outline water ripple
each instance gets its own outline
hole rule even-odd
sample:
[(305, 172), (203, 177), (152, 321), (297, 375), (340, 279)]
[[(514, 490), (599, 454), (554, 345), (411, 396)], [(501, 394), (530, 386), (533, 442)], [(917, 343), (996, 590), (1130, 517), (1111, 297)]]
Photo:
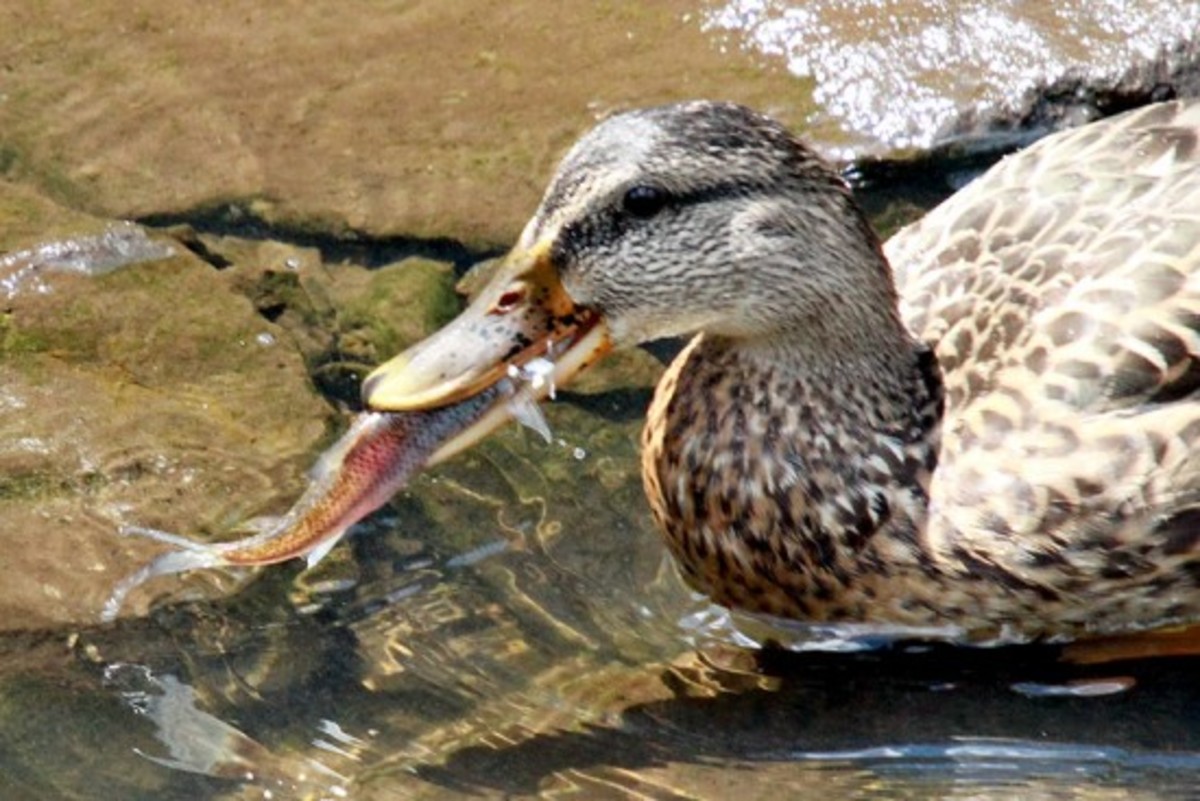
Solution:
[(102, 234), (76, 237), (48, 242), (0, 257), (0, 289), (9, 300), (24, 292), (44, 294), (52, 289), (45, 279), (46, 273), (71, 273), (92, 276), (100, 275), (134, 264), (168, 258), (175, 252), (168, 244), (151, 239), (143, 227), (128, 223), (110, 225)]
[(1134, 63), (1151, 59), (1170, 45), (1192, 38), (1200, 27), (1200, 4), (1165, 0), (1073, 0), (1045, 5), (1017, 0), (834, 0), (800, 5), (786, 0), (726, 0), (705, 13), (706, 29), (736, 34), (750, 49), (785, 60), (790, 73), (815, 81), (814, 98), (824, 109), (809, 124), (826, 115), (863, 140), (860, 148), (871, 149), (872, 140), (891, 148), (926, 147), (962, 112), (1014, 108), (1031, 89), (1073, 72), (1113, 81)]

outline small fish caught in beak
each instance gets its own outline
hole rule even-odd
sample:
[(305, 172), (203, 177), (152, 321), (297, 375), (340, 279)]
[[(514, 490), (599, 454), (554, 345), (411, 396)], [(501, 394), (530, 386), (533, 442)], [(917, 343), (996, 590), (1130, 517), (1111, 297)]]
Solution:
[(128, 594), (153, 578), (200, 569), (271, 564), (304, 556), (310, 567), (320, 560), (353, 524), (383, 504), (418, 471), (469, 447), (508, 420), (517, 419), (549, 439), (550, 433), (536, 403), (610, 349), (607, 330), (598, 314), (575, 306), (563, 289), (542, 248), (513, 251), (481, 296), (447, 327), (380, 367), (364, 383), (364, 400), (375, 409), (358, 415), (347, 432), (321, 457), (307, 490), (287, 514), (240, 540), (208, 543), (141, 526), (122, 526), (121, 533), (150, 538), (172, 547), (115, 586), (101, 616), (106, 622), (116, 618)]
[(519, 246), (510, 252), (484, 290), (452, 323), (379, 367), (363, 383), (363, 401), (368, 408), (379, 411), (413, 411), (433, 409), (455, 404), (498, 385), (507, 390), (500, 393), (509, 401), (498, 403), (479, 421), (442, 445), (429, 461), (432, 465), (474, 444), (508, 420), (515, 418), (548, 437), (548, 432), (535, 404), (612, 349), (607, 327), (598, 313), (576, 305), (565, 291), (549, 258), (548, 241), (526, 248)]

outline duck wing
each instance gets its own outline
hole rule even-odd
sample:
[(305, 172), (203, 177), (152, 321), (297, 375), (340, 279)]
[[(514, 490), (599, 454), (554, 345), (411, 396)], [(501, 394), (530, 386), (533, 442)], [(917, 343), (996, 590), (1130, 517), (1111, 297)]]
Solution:
[[(1200, 101), (1163, 103), (1051, 137), (1006, 160), (916, 224), (898, 233), (886, 246), (902, 298), (902, 314), (915, 335), (933, 345), (943, 374), (947, 402), (937, 469), (931, 488), (927, 546), (962, 570), (977, 570), (1021, 590), (1036, 587), (1048, 602), (1101, 593), (1124, 583), (1160, 582), (1166, 595), (1184, 581), (1195, 591), (1200, 569), (1188, 570), (1200, 541), (1200, 399)], [(1105, 612), (1094, 615), (1103, 628)]]

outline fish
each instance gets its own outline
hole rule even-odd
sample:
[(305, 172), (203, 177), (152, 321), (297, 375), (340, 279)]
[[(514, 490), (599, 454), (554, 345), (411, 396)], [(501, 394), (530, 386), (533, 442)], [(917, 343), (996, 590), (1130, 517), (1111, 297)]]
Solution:
[(303, 557), (310, 568), (320, 562), (353, 525), (383, 505), (419, 471), (473, 444), (472, 428), (491, 413), (514, 418), (549, 440), (550, 432), (527, 381), (503, 381), (483, 393), (454, 404), (425, 411), (358, 413), (343, 436), (321, 456), (311, 471), (307, 489), (285, 515), (267, 521), (243, 524), (243, 528), (259, 529), (251, 535), (231, 542), (204, 543), (162, 530), (123, 524), (118, 532), (125, 536), (141, 536), (173, 546), (172, 550), (160, 555), (116, 584), (101, 613), (102, 622), (114, 621), (130, 592), (156, 577), (202, 569), (269, 565)]

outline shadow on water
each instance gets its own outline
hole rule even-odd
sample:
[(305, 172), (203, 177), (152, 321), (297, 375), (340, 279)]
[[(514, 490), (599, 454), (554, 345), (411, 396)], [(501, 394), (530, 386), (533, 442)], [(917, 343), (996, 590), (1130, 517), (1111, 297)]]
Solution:
[[(161, 606), (150, 617), (62, 637), (18, 637), (0, 644), (1, 663), (26, 677), (0, 692), (4, 798), (264, 798), (431, 798), (552, 795), (573, 788), (587, 797), (714, 798), (826, 792), (835, 797), (953, 797), (965, 787), (982, 799), (1096, 788), (1135, 788), (1145, 797), (1181, 797), (1200, 768), (1198, 657), (1081, 665), (1064, 663), (1057, 645), (975, 649), (913, 643), (854, 653), (794, 652), (770, 646), (758, 651), (708, 639), (684, 646), (679, 620), (696, 609), (673, 581), (625, 573), (616, 554), (577, 554), (577, 536), (545, 545), (535, 532), (536, 504), (487, 510), (526, 539), (483, 536), (454, 547), (421, 544), (396, 529), (433, 522), (437, 509), (401, 498), (401, 507), (375, 519), (352, 540), (356, 558), (306, 581), (294, 567), (270, 570), (231, 600)], [(612, 550), (636, 548), (647, 532), (634, 527), (606, 535)], [(77, 724), (50, 732), (46, 714)], [(482, 474), (471, 489), (498, 498)], [(364, 567), (352, 581), (340, 574), (352, 562)]]
[(1091, 678), (1115, 678), (1136, 684), (1134, 689), (1107, 697), (1041, 697), (1021, 692), (1032, 685), (1053, 688), (1082, 675), (1053, 661), (1053, 649), (1026, 648), (968, 651), (937, 647), (921, 653), (881, 653), (865, 655), (761, 654), (752, 673), (733, 674), (702, 664), (665, 667), (663, 680), (674, 687), (677, 697), (629, 706), (617, 726), (587, 726), (578, 730), (542, 733), (510, 746), (476, 746), (453, 753), (443, 764), (418, 768), (422, 778), (457, 791), (495, 790), (507, 794), (535, 794), (554, 773), (597, 773), (615, 777), (657, 768), (668, 774), (680, 766), (759, 766), (792, 762), (799, 771), (745, 780), (755, 793), (772, 786), (797, 791), (811, 785), (810, 771), (840, 769), (874, 777), (861, 783), (899, 798), (916, 786), (969, 782), (980, 789), (1031, 786), (1052, 778), (1070, 786), (1097, 781), (1116, 786), (1186, 788), (1200, 763), (1200, 736), (1191, 725), (1200, 697), (1194, 678), (1197, 660), (1187, 659), (1094, 672)]
[[(255, 213), (248, 204), (222, 203), (182, 212), (150, 214), (135, 220), (139, 224), (154, 228), (169, 228), (184, 226), (198, 233), (237, 237), (250, 240), (267, 240), (287, 242), (297, 246), (317, 249), (326, 263), (350, 262), (368, 267), (379, 267), (412, 257), (418, 257), (451, 263), (460, 275), (478, 261), (500, 255), (502, 248), (473, 248), (449, 237), (427, 239), (402, 236), (381, 237), (364, 235), (353, 230), (329, 231), (318, 225), (290, 224), (270, 221)], [(223, 258), (211, 252), (196, 237), (181, 237), (181, 242), (199, 256), (220, 269)]]

